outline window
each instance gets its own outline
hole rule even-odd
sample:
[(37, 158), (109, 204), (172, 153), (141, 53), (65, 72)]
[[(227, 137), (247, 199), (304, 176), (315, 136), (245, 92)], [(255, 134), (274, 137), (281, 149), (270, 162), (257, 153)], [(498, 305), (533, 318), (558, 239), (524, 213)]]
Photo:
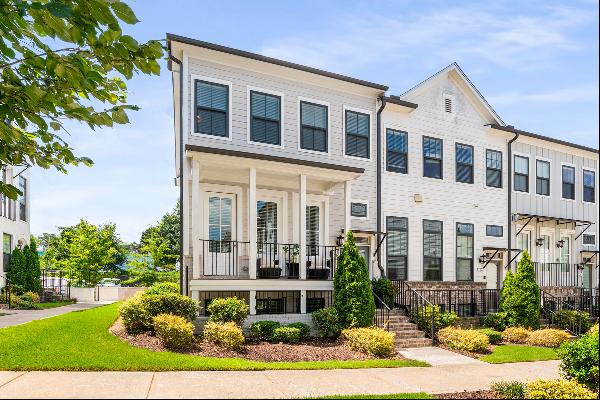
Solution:
[(497, 225), (486, 225), (486, 236), (495, 237), (503, 237), (503, 226)]
[(457, 259), (456, 264), (456, 277), (457, 281), (472, 281), (474, 273), (473, 269), (474, 263), (474, 228), (473, 224), (456, 223), (456, 255)]
[(387, 171), (407, 174), (408, 170), (408, 151), (407, 134), (406, 132), (390, 129), (386, 129), (386, 140), (387, 148), (386, 167)]
[(351, 211), (350, 213), (352, 217), (365, 218), (367, 218), (368, 214), (368, 205), (367, 203), (357, 202), (351, 202), (350, 209), (351, 207)]
[(473, 171), (473, 146), (457, 143), (456, 146), (456, 182), (468, 183), (472, 184), (474, 172)]
[(318, 254), (318, 249), (320, 234), (320, 219), (319, 206), (306, 206), (306, 234), (307, 256), (313, 256)]
[(595, 245), (595, 235), (591, 234), (583, 234), (582, 237), (583, 245)]
[(196, 102), (195, 117), (196, 121), (195, 126), (195, 132), (210, 135), (224, 137), (228, 137), (228, 107), (229, 87), (226, 85), (203, 81), (195, 80), (195, 94)]
[(408, 234), (408, 222), (407, 218), (389, 216), (386, 217), (387, 241), (386, 255), (387, 257), (387, 274), (389, 279), (396, 280), (407, 280)]
[(536, 160), (536, 194), (546, 196), (550, 196), (550, 163), (546, 161), (540, 160)]
[(486, 185), (489, 187), (502, 188), (502, 153), (499, 151), (486, 149)]
[(12, 237), (10, 234), (4, 233), (3, 236), (3, 270), (4, 272), (8, 272), (12, 250)]
[(515, 156), (514, 161), (514, 166), (515, 170), (514, 175), (514, 190), (521, 192), (529, 192), (529, 160), (527, 157), (519, 156)]
[(256, 314), (280, 314), (285, 313), (285, 307), (284, 300), (286, 299), (280, 298), (265, 298), (261, 299), (256, 299)]
[(209, 199), (209, 208), (208, 213), (209, 219), (208, 223), (209, 231), (209, 248), (210, 252), (225, 253), (229, 253), (232, 237), (232, 217), (233, 207), (232, 198), (224, 197), (211, 196)]
[(424, 260), (423, 264), (424, 268), (424, 281), (442, 281), (442, 275), (443, 233), (443, 224), (441, 221), (423, 220), (423, 254)]
[(562, 237), (561, 236), (562, 246), (560, 249), (560, 262), (565, 264), (569, 264), (570, 262), (570, 237), (566, 236)]
[(257, 201), (257, 241), (260, 243), (277, 243), (278, 220), (277, 209), (277, 203), (268, 201)]
[(280, 123), (281, 119), (281, 98), (278, 96), (252, 91), (251, 90), (250, 95), (251, 121), (251, 128), (250, 141), (276, 145), (281, 145)]
[(325, 152), (327, 152), (328, 146), (327, 140), (328, 130), (328, 110), (326, 106), (302, 101), (300, 104), (301, 124), (300, 140), (302, 149)]
[(369, 115), (352, 111), (346, 110), (345, 115), (345, 124), (346, 136), (345, 141), (346, 151), (346, 155), (364, 158), (369, 158), (370, 128)]
[(429, 137), (423, 137), (423, 151), (424, 163), (423, 176), (438, 179), (442, 179), (442, 170), (443, 150), (442, 148), (443, 144), (442, 140)]
[(530, 236), (528, 232), (523, 232), (525, 233), (520, 233), (517, 237), (517, 248), (521, 250), (523, 253), (526, 249), (529, 253), (530, 247)]
[(575, 200), (575, 168), (570, 166), (562, 165), (562, 195), (563, 199)]
[(19, 179), (19, 188), (22, 193), (18, 198), (19, 208), (19, 217), (21, 221), (27, 221), (27, 186), (25, 178), (20, 176)]
[(595, 171), (583, 170), (583, 201), (591, 203), (595, 203)]

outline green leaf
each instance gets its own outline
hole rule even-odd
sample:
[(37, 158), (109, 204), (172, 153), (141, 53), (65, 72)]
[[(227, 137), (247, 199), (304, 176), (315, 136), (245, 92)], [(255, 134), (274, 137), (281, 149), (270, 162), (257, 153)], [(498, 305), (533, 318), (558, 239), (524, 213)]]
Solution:
[(60, 130), (61, 126), (58, 122), (54, 121), (51, 121), (50, 124), (51, 127), (56, 131)]
[(56, 17), (61, 18), (67, 18), (72, 16), (72, 12), (73, 10), (68, 5), (58, 2), (55, 1), (48, 3), (45, 7), (50, 13)]
[(112, 117), (113, 121), (119, 124), (125, 124), (129, 122), (129, 120), (127, 114), (121, 109), (117, 109), (112, 112)]
[(135, 24), (139, 21), (134, 13), (128, 5), (122, 2), (116, 2), (111, 4), (111, 7), (118, 18), (126, 23), (131, 24)]

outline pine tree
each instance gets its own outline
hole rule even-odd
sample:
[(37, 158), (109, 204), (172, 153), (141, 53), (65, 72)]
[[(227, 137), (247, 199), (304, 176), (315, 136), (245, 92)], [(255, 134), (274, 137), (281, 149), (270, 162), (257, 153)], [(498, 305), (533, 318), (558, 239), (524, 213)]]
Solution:
[(21, 290), (26, 291), (27, 276), (24, 253), (18, 246), (12, 251), (9, 266), (9, 271), (7, 272), (7, 276), (11, 283), (13, 285), (17, 286), (19, 291)]
[(509, 326), (518, 326), (535, 329), (539, 328), (539, 317), (541, 306), (540, 293), (540, 289), (536, 282), (535, 273), (528, 251), (524, 251), (523, 255), (519, 263), (516, 274), (507, 274), (502, 294), (502, 310), (507, 313), (507, 322)]
[(38, 293), (41, 289), (41, 283), (40, 279), (41, 277), (40, 262), (39, 257), (37, 251), (37, 244), (35, 238), (32, 236), (30, 240), (30, 244), (25, 247), (23, 252), (25, 259), (26, 283), (25, 288), (26, 290)]
[(370, 282), (368, 269), (364, 259), (360, 254), (355, 244), (352, 232), (350, 230), (340, 253), (334, 279), (333, 306), (336, 310), (338, 314), (341, 327), (364, 327), (372, 325), (373, 321), (375, 307)]

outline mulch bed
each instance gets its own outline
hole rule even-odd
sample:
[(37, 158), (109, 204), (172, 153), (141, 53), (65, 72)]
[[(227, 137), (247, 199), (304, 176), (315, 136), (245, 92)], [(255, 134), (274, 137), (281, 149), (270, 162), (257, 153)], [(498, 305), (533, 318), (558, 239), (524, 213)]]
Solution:
[[(335, 341), (313, 338), (299, 344), (269, 343), (249, 338), (241, 351), (237, 352), (220, 347), (208, 342), (197, 340), (189, 350), (177, 352), (196, 356), (230, 358), (235, 357), (249, 360), (269, 362), (282, 361), (282, 362), (344, 360), (368, 360), (377, 358), (350, 349), (339, 340)], [(114, 335), (134, 346), (155, 351), (174, 351), (164, 347), (158, 338), (149, 334), (130, 335), (126, 332), (120, 319), (108, 330)], [(398, 353), (386, 359), (402, 360), (406, 359)]]
[(504, 397), (500, 396), (494, 391), (470, 391), (472, 392), (464, 391), (466, 392), (448, 393), (434, 395), (435, 398), (440, 399), (504, 399)]

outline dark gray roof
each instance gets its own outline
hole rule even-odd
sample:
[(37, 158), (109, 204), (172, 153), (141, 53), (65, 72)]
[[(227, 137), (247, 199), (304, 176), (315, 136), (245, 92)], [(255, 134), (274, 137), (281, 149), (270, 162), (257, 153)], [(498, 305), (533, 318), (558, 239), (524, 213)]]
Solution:
[(554, 138), (533, 133), (517, 129), (513, 127), (509, 126), (503, 126), (495, 124), (491, 124), (490, 127), (494, 129), (512, 133), (517, 133), (520, 135), (542, 140), (551, 142), (583, 150), (596, 153), (599, 153), (599, 150), (594, 148)]
[(384, 99), (386, 102), (403, 106), (414, 109), (418, 108), (418, 104), (406, 101), (401, 99), (399, 96), (392, 95), (390, 96), (385, 96)]

